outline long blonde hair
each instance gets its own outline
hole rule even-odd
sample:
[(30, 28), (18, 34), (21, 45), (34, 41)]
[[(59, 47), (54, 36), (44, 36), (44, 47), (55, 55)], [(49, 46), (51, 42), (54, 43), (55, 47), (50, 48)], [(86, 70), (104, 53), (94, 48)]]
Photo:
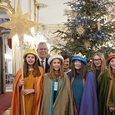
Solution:
[[(101, 82), (101, 78), (104, 73), (107, 72), (108, 74), (107, 66), (106, 65), (106, 61), (103, 53), (98, 52), (94, 54), (93, 58), (94, 60), (94, 58), (96, 55), (100, 57), (101, 61), (101, 65), (100, 69), (101, 71), (98, 77), (98, 82), (99, 84)], [(94, 74), (95, 76), (96, 74), (96, 67), (94, 63), (94, 61), (93, 61), (92, 66), (92, 70), (91, 70)]]
[[(48, 73), (48, 77), (51, 79), (52, 79), (56, 80), (55, 73), (53, 68), (53, 64), (52, 61), (53, 63), (53, 59), (50, 64), (50, 68)], [(61, 63), (60, 64), (59, 75), (60, 73), (60, 78), (63, 78), (64, 76), (63, 64), (61, 60), (59, 59)], [(58, 59), (58, 58), (57, 57), (57, 59)]]

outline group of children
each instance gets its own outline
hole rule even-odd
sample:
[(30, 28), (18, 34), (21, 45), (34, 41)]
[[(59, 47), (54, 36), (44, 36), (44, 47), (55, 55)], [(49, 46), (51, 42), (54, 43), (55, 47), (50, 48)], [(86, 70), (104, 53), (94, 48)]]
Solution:
[[(38, 56), (37, 52), (33, 49), (27, 49), (24, 53), (24, 61), (23, 72), (21, 69), (17, 72), (14, 87), (11, 106), (10, 111), (10, 115), (115, 115), (115, 82), (114, 78), (115, 64), (115, 54), (111, 54), (107, 59), (107, 62), (105, 59), (103, 54), (101, 53), (96, 53), (93, 58), (93, 64), (92, 62), (91, 72), (87, 71), (86, 67), (87, 63), (87, 61), (85, 57), (80, 53), (75, 56), (72, 57), (71, 78), (70, 80), (66, 73), (64, 73), (63, 67), (64, 61), (63, 57), (60, 55), (55, 55), (51, 56), (48, 60), (48, 63), (50, 67), (48, 73), (45, 73), (42, 67), (38, 66), (37, 60)], [(106, 66), (106, 61), (108, 65), (108, 69)], [(22, 75), (23, 73), (23, 77), (22, 79)]]

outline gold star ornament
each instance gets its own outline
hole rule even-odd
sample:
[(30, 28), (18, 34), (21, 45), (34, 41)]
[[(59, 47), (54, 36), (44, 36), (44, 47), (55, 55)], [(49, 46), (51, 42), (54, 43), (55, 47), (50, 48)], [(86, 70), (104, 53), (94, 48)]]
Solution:
[(8, 12), (7, 13), (7, 14), (10, 19), (10, 21), (2, 24), (0, 24), (1, 27), (3, 27), (11, 29), (11, 31), (9, 37), (11, 37), (11, 38), (15, 35), (17, 34), (19, 38), (19, 40), (23, 40), (23, 35), (26, 34), (30, 36), (32, 36), (31, 30), (30, 29), (35, 26), (39, 25), (41, 24), (30, 20), (31, 12), (31, 11), (24, 14), (22, 12), (20, 4), (20, 0), (18, 0), (18, 3), (16, 11), (14, 14), (12, 14)]

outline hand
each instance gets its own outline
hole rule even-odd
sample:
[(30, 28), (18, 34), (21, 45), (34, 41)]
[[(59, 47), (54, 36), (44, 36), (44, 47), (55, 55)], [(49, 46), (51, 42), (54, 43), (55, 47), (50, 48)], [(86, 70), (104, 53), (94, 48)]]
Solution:
[(33, 89), (24, 89), (22, 92), (23, 95), (27, 95), (35, 92), (35, 90)]
[(114, 107), (109, 107), (109, 111), (112, 112), (115, 110)]
[(19, 83), (20, 88), (23, 84), (24, 86), (24, 79), (21, 79)]

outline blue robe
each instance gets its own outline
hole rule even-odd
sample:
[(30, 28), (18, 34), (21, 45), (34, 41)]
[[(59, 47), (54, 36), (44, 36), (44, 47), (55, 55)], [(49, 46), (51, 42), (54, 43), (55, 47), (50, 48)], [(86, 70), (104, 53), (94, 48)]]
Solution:
[(96, 85), (96, 80), (94, 74), (91, 72), (87, 72), (85, 80), (85, 85), (84, 85), (82, 94), (81, 99), (80, 106), (78, 114), (81, 115), (98, 115), (98, 104), (97, 100)]

